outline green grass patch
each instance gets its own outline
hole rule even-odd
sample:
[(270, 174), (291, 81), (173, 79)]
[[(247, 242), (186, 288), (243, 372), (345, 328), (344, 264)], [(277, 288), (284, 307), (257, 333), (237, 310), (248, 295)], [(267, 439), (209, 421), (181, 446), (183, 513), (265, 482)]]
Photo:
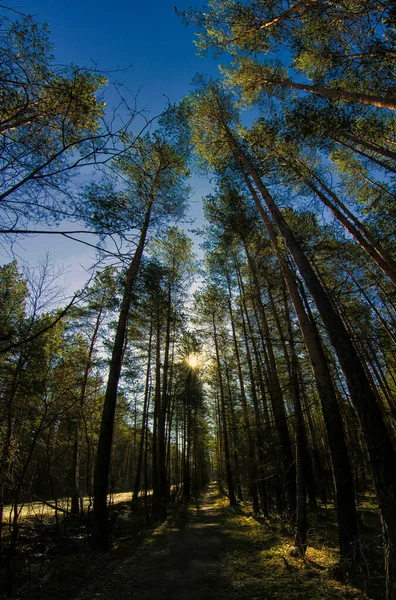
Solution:
[(281, 524), (269, 522), (260, 523), (242, 508), (236, 510), (229, 507), (223, 513), (223, 527), (229, 539), (229, 547), (227, 568), (229, 577), (238, 591), (240, 600), (259, 598), (263, 600), (283, 599), (288, 600), (342, 600), (346, 599), (361, 600), (369, 598), (365, 593), (349, 584), (338, 581), (334, 576), (337, 571), (338, 553), (335, 548), (320, 541), (308, 547), (306, 558), (297, 556), (290, 536), (285, 535)]

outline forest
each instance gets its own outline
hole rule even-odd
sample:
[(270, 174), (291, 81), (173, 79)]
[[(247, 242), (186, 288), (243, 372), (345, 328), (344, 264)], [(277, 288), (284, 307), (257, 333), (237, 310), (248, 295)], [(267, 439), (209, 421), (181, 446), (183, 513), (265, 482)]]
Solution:
[[(103, 598), (282, 599), (396, 599), (396, 118), (396, 6), (387, 0), (206, 0), (206, 6), (175, 9), (174, 19), (191, 34), (197, 52), (218, 64), (218, 77), (197, 73), (187, 94), (175, 103), (166, 100), (160, 115), (147, 116), (113, 73), (55, 62), (50, 25), (5, 5), (0, 7), (0, 242), (0, 598), (43, 600)], [(95, 256), (87, 283), (65, 294), (50, 256), (26, 269), (17, 258), (18, 243), (34, 234), (38, 247), (43, 233), (85, 244)], [(212, 192), (201, 199), (206, 223), (195, 229), (190, 205), (192, 178), (198, 174), (212, 183)], [(113, 109), (106, 100), (109, 89), (118, 97)]]

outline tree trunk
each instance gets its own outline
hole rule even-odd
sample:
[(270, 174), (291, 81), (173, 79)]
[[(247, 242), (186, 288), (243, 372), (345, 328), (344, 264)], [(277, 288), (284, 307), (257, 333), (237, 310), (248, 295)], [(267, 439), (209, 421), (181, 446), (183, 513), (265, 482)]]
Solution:
[[(371, 467), (376, 487), (378, 501), (384, 522), (390, 549), (396, 548), (396, 514), (394, 510), (396, 503), (396, 454), (380, 410), (360, 359), (340, 317), (333, 307), (324, 289), (293, 233), (287, 224), (277, 206), (247, 157), (238, 147), (237, 154), (243, 166), (252, 178), (264, 200), (315, 302), (324, 323), (346, 379), (351, 398), (359, 416), (369, 454)], [(260, 204), (260, 213), (264, 212)]]
[(153, 329), (153, 324), (151, 319), (150, 327), (146, 374), (144, 398), (142, 419), (141, 432), (139, 443), (135, 478), (133, 490), (132, 503), (132, 508), (136, 507), (139, 493), (144, 450), (145, 433), (147, 425), (147, 421), (150, 399), (150, 382), (151, 360)]
[(255, 266), (247, 245), (245, 245), (245, 250), (248, 261), (250, 271), (252, 275), (257, 308), (258, 308), (262, 328), (268, 354), (269, 366), (268, 372), (270, 387), (270, 393), (275, 422), (281, 444), (282, 452), (282, 460), (285, 482), (287, 487), (288, 501), (290, 513), (294, 518), (296, 506), (296, 476), (295, 465), (284, 403), (282, 392), (277, 371), (276, 362), (274, 353), (267, 319), (261, 297), (260, 283), (257, 275)]
[(72, 465), (72, 477), (73, 489), (71, 497), (71, 512), (78, 515), (83, 511), (83, 496), (80, 490), (80, 439), (79, 441), (82, 413), (84, 405), (88, 380), (92, 365), (92, 361), (94, 350), (102, 316), (105, 296), (105, 291), (102, 296), (98, 314), (95, 323), (94, 330), (92, 335), (87, 359), (84, 371), (82, 383), (79, 403), (75, 426)]
[[(335, 204), (330, 201), (325, 194), (320, 191), (309, 179), (303, 176), (303, 179), (306, 184), (320, 199), (331, 211), (343, 226), (353, 237), (383, 272), (387, 275), (394, 285), (396, 285), (396, 263), (385, 249), (381, 246), (364, 226), (347, 208), (333, 192), (327, 187), (325, 183), (314, 174), (310, 174), (325, 190), (328, 195), (330, 195)], [(341, 213), (342, 210), (347, 216)]]
[(221, 367), (218, 343), (217, 330), (213, 314), (212, 324), (213, 322), (213, 334), (217, 364), (220, 399), (220, 409), (223, 428), (224, 453), (225, 457), (226, 474), (230, 505), (236, 505), (237, 503), (235, 495), (232, 472), (227, 429), (226, 414), (225, 399), (223, 381), (221, 371)]
[(138, 244), (133, 258), (127, 271), (124, 290), (112, 353), (103, 409), (94, 477), (94, 506), (92, 526), (92, 543), (95, 549), (108, 550), (110, 546), (107, 499), (113, 436), (115, 411), (116, 409), (118, 385), (121, 373), (122, 358), (132, 291), (140, 265), (147, 234), (154, 199), (151, 195), (146, 211), (145, 217)]
[(298, 90), (329, 98), (334, 100), (338, 100), (358, 102), (363, 104), (391, 110), (396, 110), (396, 100), (389, 97), (389, 98), (357, 92), (350, 92), (346, 90), (319, 86), (318, 85), (300, 84), (292, 81), (274, 80), (268, 79), (270, 80), (263, 80), (262, 82), (264, 86), (267, 84), (278, 86), (287, 89)]

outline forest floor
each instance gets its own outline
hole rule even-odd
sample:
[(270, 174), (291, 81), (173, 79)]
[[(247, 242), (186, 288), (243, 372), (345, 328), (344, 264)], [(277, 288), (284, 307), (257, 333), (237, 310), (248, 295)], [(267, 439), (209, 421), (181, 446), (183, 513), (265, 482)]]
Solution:
[(109, 555), (94, 554), (66, 557), (35, 593), (30, 589), (29, 600), (204, 600), (275, 600), (333, 600), (349, 599), (360, 600), (372, 598), (356, 588), (336, 580), (336, 549), (317, 540), (310, 545), (304, 560), (293, 555), (290, 532), (286, 532), (280, 523), (273, 523), (254, 517), (243, 507), (232, 508), (213, 483), (200, 498), (176, 508), (165, 523), (156, 528), (147, 529), (118, 541)]

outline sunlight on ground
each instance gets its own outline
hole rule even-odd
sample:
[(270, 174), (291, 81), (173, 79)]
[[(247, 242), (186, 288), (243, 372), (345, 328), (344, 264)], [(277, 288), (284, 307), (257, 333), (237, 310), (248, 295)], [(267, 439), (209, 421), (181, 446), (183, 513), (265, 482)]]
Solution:
[[(230, 548), (229, 575), (233, 582), (233, 587), (237, 589), (243, 600), (249, 596), (249, 588), (255, 596), (255, 589), (266, 589), (264, 598), (288, 600), (330, 600), (359, 599), (368, 598), (360, 590), (334, 579), (332, 574), (339, 559), (337, 550), (324, 544), (316, 543), (308, 548), (305, 559), (294, 555), (294, 546), (291, 535), (287, 536), (282, 533), (279, 524), (272, 522), (263, 523), (239, 510), (235, 512), (228, 506), (224, 512), (223, 528), (228, 536)], [(220, 498), (215, 501), (220, 504)]]
[(219, 522), (213, 522), (209, 523), (194, 523), (189, 525), (190, 529), (198, 529), (214, 527), (219, 527)]
[[(55, 514), (55, 500), (48, 500), (46, 504), (40, 501), (32, 502), (26, 502), (20, 510), (19, 517), (23, 519), (41, 519)], [(131, 502), (132, 498), (132, 492), (124, 492), (108, 495), (108, 501), (110, 505), (128, 502)], [(58, 510), (62, 511), (70, 511), (71, 505), (71, 498), (63, 498), (58, 500)], [(4, 506), (3, 522), (8, 522), (12, 520), (13, 511), (13, 507), (9, 505)], [(84, 497), (84, 511), (86, 511), (90, 504), (90, 497)]]
[[(285, 523), (273, 518), (266, 520), (252, 515), (250, 505), (230, 506), (228, 499), (212, 484), (204, 495), (176, 505), (170, 512), (166, 521), (145, 531), (139, 529), (139, 540), (135, 537), (124, 546), (120, 543), (120, 559), (114, 552), (111, 564), (103, 563), (102, 576), (86, 592), (84, 596), (73, 596), (84, 600), (99, 596), (106, 600), (112, 600), (117, 597), (154, 599), (177, 598), (228, 600), (234, 598), (240, 600), (331, 600), (368, 600), (367, 596), (359, 590), (335, 579), (335, 569), (339, 556), (333, 545), (315, 530), (311, 531), (306, 559), (295, 556), (292, 531)], [(131, 586), (137, 586), (136, 591), (130, 596)], [(181, 590), (186, 592), (183, 596), (177, 595)], [(113, 551), (118, 549), (117, 539)]]

